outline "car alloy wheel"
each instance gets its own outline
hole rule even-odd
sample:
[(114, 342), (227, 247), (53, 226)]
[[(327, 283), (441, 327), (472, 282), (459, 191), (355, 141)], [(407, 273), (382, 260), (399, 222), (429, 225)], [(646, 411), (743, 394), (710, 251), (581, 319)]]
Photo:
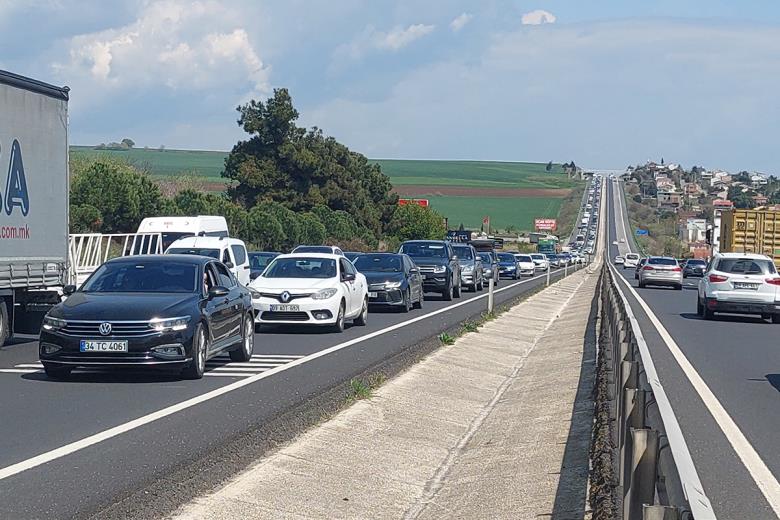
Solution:
[(200, 379), (204, 376), (207, 352), (207, 341), (205, 331), (202, 325), (198, 325), (193, 338), (192, 359), (191, 365), (184, 369), (183, 376), (188, 379)]
[(344, 319), (345, 309), (345, 304), (342, 302), (339, 309), (336, 322), (333, 327), (334, 331), (339, 333), (344, 331), (345, 327)]
[(453, 298), (453, 288), (451, 284), (448, 284), (448, 285), (442, 293), (443, 299), (446, 301), (451, 301)]
[(254, 321), (251, 313), (248, 313), (244, 319), (243, 332), (241, 344), (240, 348), (238, 348), (229, 352), (231, 361), (238, 362), (247, 362), (251, 360), (254, 347)]
[(367, 324), (368, 308), (368, 301), (365, 297), (362, 307), (361, 312), (353, 321), (354, 324), (360, 326), (364, 326)]
[(410, 289), (407, 289), (403, 294), (403, 304), (401, 307), (401, 312), (406, 313), (407, 313), (412, 309), (411, 293)]

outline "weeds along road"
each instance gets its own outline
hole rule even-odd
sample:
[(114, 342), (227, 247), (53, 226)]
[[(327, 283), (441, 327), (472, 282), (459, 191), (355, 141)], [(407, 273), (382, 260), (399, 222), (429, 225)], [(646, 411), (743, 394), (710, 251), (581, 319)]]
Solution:
[[(461, 299), (449, 302), (426, 299), (423, 309), (406, 314), (378, 311), (369, 313), (368, 327), (349, 327), (342, 335), (295, 328), (264, 331), (256, 335), (255, 352), (250, 363), (230, 363), (229, 359), (210, 361), (205, 378), (192, 382), (161, 374), (117, 372), (75, 372), (69, 382), (49, 381), (38, 364), (37, 342), (18, 340), (0, 351), (0, 415), (0, 519), (86, 517), (136, 492), (172, 503), (194, 491), (180, 484), (195, 475), (203, 486), (242, 467), (259, 454), (242, 444), (242, 436), (258, 440), (258, 427), (269, 446), (296, 433), (306, 412), (317, 419), (345, 396), (339, 385), (389, 360), (403, 365), (433, 347), (437, 335), (486, 310), (487, 290), (477, 293), (464, 292)], [(545, 274), (516, 281), (502, 280), (496, 292), (496, 304), (508, 302), (545, 285)], [(563, 277), (563, 271), (552, 272), (552, 279)], [(336, 388), (336, 397), (324, 398)]]
[[(780, 514), (780, 452), (777, 448), (780, 428), (780, 351), (778, 347), (780, 327), (754, 318), (718, 315), (714, 321), (705, 321), (696, 314), (698, 278), (685, 278), (683, 291), (652, 287), (639, 289), (632, 269), (624, 270), (618, 266), (617, 272), (623, 276), (621, 288), (630, 301), (652, 355), (662, 383), (671, 401), (707, 495), (711, 501), (718, 518), (770, 519)], [(625, 203), (621, 186), (609, 181), (607, 196), (609, 216), (608, 239), (610, 258), (635, 250), (625, 212)]]

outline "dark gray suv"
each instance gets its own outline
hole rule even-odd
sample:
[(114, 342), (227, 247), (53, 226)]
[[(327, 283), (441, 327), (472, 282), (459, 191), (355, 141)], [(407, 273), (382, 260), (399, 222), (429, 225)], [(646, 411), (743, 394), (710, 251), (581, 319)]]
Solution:
[(448, 301), (461, 296), (461, 269), (456, 255), (450, 242), (429, 240), (415, 240), (402, 243), (398, 253), (409, 255), (419, 268), (423, 278), (423, 287), (426, 292), (437, 292), (442, 294), (443, 299)]

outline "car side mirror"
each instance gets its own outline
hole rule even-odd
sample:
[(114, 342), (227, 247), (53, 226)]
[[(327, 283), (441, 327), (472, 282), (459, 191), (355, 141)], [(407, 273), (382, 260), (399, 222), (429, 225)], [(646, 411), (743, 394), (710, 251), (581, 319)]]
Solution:
[(418, 267), (413, 267), (409, 269), (410, 274), (411, 273), (419, 273), (420, 271)]
[(254, 273), (251, 273), (250, 275), (250, 279), (253, 280), (259, 277), (260, 275), (260, 273), (258, 272)]
[(222, 286), (213, 286), (209, 291), (209, 299), (214, 299), (216, 298), (228, 296), (229, 291), (226, 287)]
[(452, 259), (454, 260), (458, 260), (458, 256), (457, 255), (453, 255)]
[(232, 262), (229, 261), (224, 263), (224, 265), (229, 269), (233, 269), (235, 266)]
[(343, 273), (342, 276), (342, 281), (346, 282), (349, 281), (354, 281), (356, 278), (355, 274), (349, 273)]
[(75, 293), (77, 289), (78, 288), (74, 285), (67, 285), (63, 287), (63, 294), (67, 296), (69, 296)]

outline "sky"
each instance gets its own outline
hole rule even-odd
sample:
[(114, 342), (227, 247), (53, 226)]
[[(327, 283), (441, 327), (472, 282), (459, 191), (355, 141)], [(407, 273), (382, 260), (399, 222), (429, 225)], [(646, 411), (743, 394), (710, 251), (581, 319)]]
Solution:
[(745, 169), (779, 173), (778, 130), (780, 123), (780, 2), (707, 0), (559, 0), (284, 0), (189, 1), (185, 0), (0, 0), (0, 68), (70, 88), (70, 142), (87, 145), (131, 138), (140, 146), (194, 149), (228, 150), (245, 135), (236, 123), (236, 107), (252, 99), (265, 99), (278, 87), (288, 88), (301, 115), (299, 125), (317, 127), (370, 158), (451, 159), (574, 162), (592, 168), (619, 168), (652, 160), (735, 170)]

